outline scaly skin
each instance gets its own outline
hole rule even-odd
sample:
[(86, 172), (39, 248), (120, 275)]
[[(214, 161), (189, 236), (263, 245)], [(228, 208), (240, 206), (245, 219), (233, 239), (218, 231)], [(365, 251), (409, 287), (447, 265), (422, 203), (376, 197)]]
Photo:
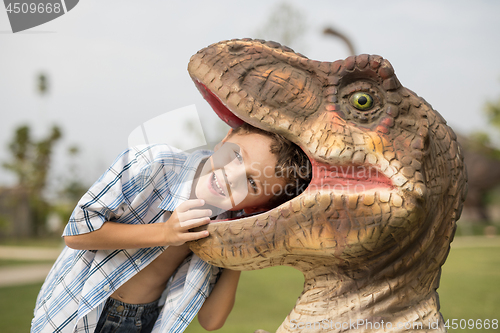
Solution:
[[(208, 225), (210, 237), (191, 243), (191, 249), (201, 258), (214, 265), (239, 270), (252, 270), (279, 265), (291, 266), (303, 272), (305, 279), (304, 289), (295, 306), (276, 332), (298, 332), (382, 331), (391, 323), (394, 332), (413, 330), (397, 327), (398, 323), (422, 323), (422, 331), (445, 332), (444, 323), (439, 310), (438, 289), (441, 267), (447, 256), (466, 193), (467, 183), (464, 162), (455, 135), (440, 115), (420, 97), (400, 84), (390, 63), (378, 55), (352, 56), (342, 61), (328, 62), (313, 61), (277, 43), (246, 39), (219, 42), (201, 50), (190, 59), (188, 71), (202, 93), (224, 120), (234, 127), (243, 121), (268, 131), (280, 133), (297, 144), (307, 153), (313, 164), (313, 178), (307, 190), (297, 197), (266, 213), (231, 221), (214, 222)], [(360, 90), (373, 96), (374, 105), (365, 112), (354, 107), (351, 96)], [(358, 321), (361, 326), (346, 325)]]

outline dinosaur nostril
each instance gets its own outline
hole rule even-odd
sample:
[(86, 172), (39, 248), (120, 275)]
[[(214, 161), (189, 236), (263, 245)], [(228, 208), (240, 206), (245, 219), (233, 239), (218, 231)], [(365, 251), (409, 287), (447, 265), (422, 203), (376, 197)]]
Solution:
[(273, 41), (269, 41), (265, 42), (265, 45), (272, 48), (281, 48), (281, 44), (277, 42)]
[(227, 47), (228, 52), (233, 53), (231, 54), (236, 54), (240, 53), (244, 50), (245, 46), (244, 44), (240, 43), (230, 43), (232, 44), (228, 44), (228, 49)]

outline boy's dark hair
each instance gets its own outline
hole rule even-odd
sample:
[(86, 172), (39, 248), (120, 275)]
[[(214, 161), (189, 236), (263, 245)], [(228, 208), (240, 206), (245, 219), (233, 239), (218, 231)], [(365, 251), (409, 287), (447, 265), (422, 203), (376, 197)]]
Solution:
[(277, 177), (284, 178), (285, 182), (285, 186), (279, 190), (270, 201), (265, 208), (270, 209), (275, 207), (295, 197), (304, 191), (311, 181), (312, 167), (309, 159), (300, 147), (295, 144), (281, 135), (276, 133), (269, 132), (245, 123), (232, 131), (232, 134), (250, 134), (254, 133), (263, 135), (269, 137), (272, 141), (269, 151), (277, 157), (277, 163), (275, 167), (275, 173)]

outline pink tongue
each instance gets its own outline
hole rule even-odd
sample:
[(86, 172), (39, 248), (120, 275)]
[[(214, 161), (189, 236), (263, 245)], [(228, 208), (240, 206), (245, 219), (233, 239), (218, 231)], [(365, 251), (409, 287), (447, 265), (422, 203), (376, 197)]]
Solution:
[(331, 165), (314, 160), (312, 160), (313, 178), (310, 183), (308, 189), (314, 189), (323, 188), (349, 192), (357, 192), (377, 188), (385, 188), (390, 189), (394, 188), (392, 181), (383, 174), (383, 173), (373, 166), (361, 165)]
[(240, 119), (231, 112), (229, 110), (220, 100), (217, 96), (216, 96), (203, 84), (195, 79), (195, 83), (198, 89), (204, 98), (208, 102), (219, 117), (226, 123), (233, 128), (236, 128), (242, 125), (244, 121)]

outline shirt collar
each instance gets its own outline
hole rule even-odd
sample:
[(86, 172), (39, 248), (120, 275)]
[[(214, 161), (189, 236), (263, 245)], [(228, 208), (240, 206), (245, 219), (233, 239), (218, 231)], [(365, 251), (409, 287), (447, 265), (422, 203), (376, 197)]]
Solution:
[(198, 150), (190, 154), (189, 154), (181, 167), (177, 177), (167, 193), (166, 198), (162, 201), (158, 207), (159, 208), (166, 211), (173, 211), (183, 202), (189, 199), (193, 181), (196, 171), (203, 159), (207, 158), (213, 154), (213, 151), (205, 150)]

